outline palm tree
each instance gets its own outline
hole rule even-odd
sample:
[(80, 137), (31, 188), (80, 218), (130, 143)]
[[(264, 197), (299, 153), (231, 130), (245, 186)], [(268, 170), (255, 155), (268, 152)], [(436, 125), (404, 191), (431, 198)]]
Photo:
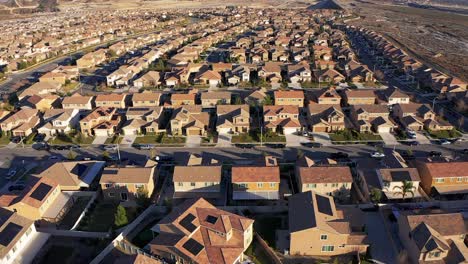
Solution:
[(380, 202), (382, 199), (382, 191), (380, 189), (376, 188), (372, 188), (370, 195), (371, 200), (376, 204)]
[(396, 186), (392, 189), (394, 190), (397, 189), (401, 190), (395, 193), (397, 194), (401, 194), (403, 200), (404, 199), (405, 199), (407, 193), (411, 193), (412, 197), (414, 197), (414, 191), (415, 187), (414, 187), (412, 182), (404, 180), (403, 182), (402, 180), (402, 185), (400, 186)]

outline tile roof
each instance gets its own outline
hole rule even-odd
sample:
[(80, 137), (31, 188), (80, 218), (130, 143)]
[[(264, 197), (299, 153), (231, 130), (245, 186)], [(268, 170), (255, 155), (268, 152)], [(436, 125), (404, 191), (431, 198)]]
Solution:
[(152, 178), (153, 180), (155, 170), (154, 167), (147, 168), (145, 167), (127, 167), (123, 168), (105, 168), (102, 173), (102, 175), (100, 180), (100, 184), (107, 183), (148, 183)]
[[(0, 243), (0, 258), (4, 258), (10, 251), (27, 230), (33, 223), (33, 221), (21, 216), (18, 214), (3, 208), (0, 208), (0, 236), (5, 239), (9, 239), (4, 243)], [(7, 229), (12, 226), (14, 226), (16, 230), (14, 230), (13, 232)], [(7, 238), (10, 234), (11, 237)], [(6, 233), (9, 232), (9, 234)]]
[(221, 182), (221, 166), (175, 166), (173, 176), (173, 181), (176, 182)]
[(299, 167), (299, 176), (303, 184), (310, 183), (344, 183), (353, 182), (351, 171), (349, 167), (325, 166), (319, 166), (315, 167)]
[(433, 178), (437, 178), (460, 177), (468, 177), (468, 162), (459, 161), (461, 162), (429, 162), (423, 163), (423, 166), (432, 177)]
[(119, 101), (119, 102), (124, 100), (126, 96), (126, 94), (118, 94), (112, 93), (114, 94), (101, 94), (97, 95), (95, 100), (96, 102), (111, 101)]
[(275, 166), (264, 166), (266, 167), (258, 166), (247, 166), (245, 167), (232, 167), (232, 182), (235, 183), (255, 182), (280, 183), (280, 172), (279, 167)]
[(291, 90), (287, 91), (275, 91), (274, 94), (274, 98), (302, 98), (303, 100), (304, 96), (304, 92), (302, 91), (298, 91)]

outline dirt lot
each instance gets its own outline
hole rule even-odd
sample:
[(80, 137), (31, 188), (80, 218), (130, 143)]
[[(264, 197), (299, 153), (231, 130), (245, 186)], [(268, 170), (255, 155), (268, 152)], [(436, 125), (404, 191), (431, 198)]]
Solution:
[(339, 0), (338, 2), (361, 16), (361, 19), (351, 22), (351, 24), (363, 26), (376, 31), (393, 39), (396, 44), (400, 43), (404, 46), (407, 46), (407, 51), (431, 66), (442, 71), (468, 81), (468, 10), (459, 10), (463, 14), (402, 6), (376, 4), (375, 1), (351, 0)]

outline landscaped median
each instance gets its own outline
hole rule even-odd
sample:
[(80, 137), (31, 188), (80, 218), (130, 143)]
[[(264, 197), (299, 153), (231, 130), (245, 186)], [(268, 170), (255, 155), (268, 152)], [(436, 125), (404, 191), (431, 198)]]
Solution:
[(135, 139), (134, 144), (156, 144), (160, 145), (177, 146), (183, 146), (185, 143), (186, 139), (185, 137), (173, 136), (169, 136), (165, 134), (158, 134), (156, 135), (149, 135), (139, 136)]
[(284, 135), (279, 135), (279, 134), (268, 131), (263, 133), (262, 141), (261, 139), (260, 141), (262, 134), (257, 130), (253, 130), (248, 133), (245, 133), (237, 135), (233, 135), (231, 139), (231, 142), (235, 144), (238, 143), (261, 143), (259, 142), (268, 143), (282, 143), (286, 142), (286, 139)]
[(455, 129), (451, 129), (453, 130), (445, 130), (437, 131), (427, 130), (427, 132), (431, 138), (438, 139), (447, 139), (458, 138), (462, 136), (462, 133)]
[(355, 130), (348, 129), (344, 129), (344, 130), (329, 134), (330, 136), (331, 141), (335, 144), (345, 144), (360, 143), (367, 142), (382, 141), (382, 139), (380, 135), (371, 133), (362, 133)]
[(94, 137), (89, 136), (85, 136), (78, 132), (71, 132), (68, 134), (60, 134), (49, 140), (48, 143), (54, 145), (65, 145), (70, 144), (85, 145), (90, 144), (94, 141)]

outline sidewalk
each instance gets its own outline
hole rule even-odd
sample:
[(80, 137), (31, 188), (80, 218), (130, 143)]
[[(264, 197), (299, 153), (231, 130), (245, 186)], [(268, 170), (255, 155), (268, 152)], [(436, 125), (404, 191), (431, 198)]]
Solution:
[(329, 134), (324, 132), (315, 132), (313, 133), (312, 133), (314, 141), (321, 144), (323, 146), (332, 146), (332, 143)]

